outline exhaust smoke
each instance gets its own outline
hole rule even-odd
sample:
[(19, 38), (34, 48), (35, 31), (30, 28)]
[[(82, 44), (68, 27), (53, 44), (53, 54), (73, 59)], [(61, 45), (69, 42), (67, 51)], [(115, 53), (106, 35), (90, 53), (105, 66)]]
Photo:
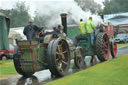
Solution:
[(81, 9), (74, 0), (60, 0), (62, 1), (58, 0), (47, 0), (37, 1), (35, 0), (36, 11), (39, 17), (41, 17), (45, 19), (45, 25), (49, 28), (51, 28), (59, 24), (61, 24), (61, 20), (60, 15), (61, 13), (65, 13), (69, 14), (67, 16), (67, 23), (71, 25), (72, 24), (79, 24), (79, 22), (81, 18), (86, 22), (91, 15), (95, 24), (96, 25), (97, 25), (102, 22), (102, 18), (101, 20), (100, 16), (94, 15), (91, 14), (90, 11), (86, 12)]

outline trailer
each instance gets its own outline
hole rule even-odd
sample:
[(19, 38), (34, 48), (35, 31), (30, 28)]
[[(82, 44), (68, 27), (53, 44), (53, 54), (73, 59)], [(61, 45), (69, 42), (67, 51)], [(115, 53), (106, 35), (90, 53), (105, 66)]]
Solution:
[(4, 15), (5, 14), (0, 13), (0, 60), (6, 57), (5, 55), (4, 57), (4, 53), (8, 50), (9, 50), (8, 36), (10, 28), (10, 19)]

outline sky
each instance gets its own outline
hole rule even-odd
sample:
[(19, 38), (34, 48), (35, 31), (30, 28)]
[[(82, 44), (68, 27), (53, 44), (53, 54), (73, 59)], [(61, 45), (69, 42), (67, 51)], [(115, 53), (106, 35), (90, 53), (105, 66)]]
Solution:
[[(93, 15), (89, 12), (91, 11), (86, 12), (82, 10), (74, 0), (0, 0), (0, 8), (7, 9), (14, 7), (15, 3), (19, 1), (20, 3), (20, 1), (24, 1), (27, 3), (25, 3), (28, 7), (29, 5), (29, 15), (30, 13), (31, 17), (34, 17), (34, 14), (35, 10), (37, 14), (38, 12), (38, 16), (40, 16), (44, 18), (47, 16), (48, 16), (48, 22), (44, 23), (48, 26), (51, 27), (55, 25), (57, 24), (55, 23), (59, 23), (59, 24), (61, 23), (60, 18), (61, 17), (57, 15), (60, 15), (62, 13), (66, 13), (70, 14), (68, 16), (68, 20), (66, 20), (70, 22), (67, 22), (71, 24), (70, 21), (74, 20), (74, 22), (79, 23), (79, 21), (81, 18), (85, 21), (87, 21), (90, 16), (92, 16), (94, 20), (95, 25), (97, 25), (102, 22), (101, 18), (100, 17), (96, 15)], [(103, 0), (94, 0), (98, 3), (102, 3)], [(50, 22), (50, 26), (49, 24)]]
[[(37, 4), (35, 3), (36, 1), (40, 2), (41, 1), (46, 1), (44, 2), (49, 1), (68, 1), (69, 2), (73, 0), (0, 0), (0, 8), (6, 9), (10, 9), (10, 8), (14, 7), (15, 3), (19, 1), (25, 1), (26, 3), (26, 5), (28, 5), (30, 9), (29, 12), (33, 17), (34, 15), (34, 11), (36, 10)], [(96, 2), (102, 5), (103, 6), (102, 2), (105, 0), (93, 0)]]

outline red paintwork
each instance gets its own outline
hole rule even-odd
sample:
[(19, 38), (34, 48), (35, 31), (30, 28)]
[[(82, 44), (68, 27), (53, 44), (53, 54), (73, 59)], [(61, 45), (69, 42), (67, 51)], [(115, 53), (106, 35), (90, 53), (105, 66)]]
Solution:
[(8, 50), (1, 50), (0, 53), (6, 54), (7, 53), (14, 53), (14, 49), (10, 49)]
[(110, 38), (114, 37), (114, 29), (112, 25), (105, 25), (105, 31), (109, 37)]
[(1, 50), (0, 53), (4, 54), (8, 53), (8, 50)]
[(116, 56), (117, 52), (117, 45), (115, 41), (113, 46), (114, 56)]
[(7, 51), (10, 53), (14, 53), (14, 48), (11, 49)]
[[(115, 30), (114, 31), (114, 26), (108, 23), (107, 25), (104, 25), (105, 29), (105, 31), (111, 40), (112, 37), (113, 38), (114, 38)], [(117, 46), (115, 41), (114, 43), (112, 51), (113, 49), (113, 55), (116, 56), (117, 52)], [(110, 40), (110, 42), (111, 42), (111, 41)]]
[(0, 50), (0, 57), (3, 55), (7, 55), (12, 56), (14, 52), (14, 48), (7, 50)]
[(109, 49), (110, 50), (109, 38), (106, 36), (104, 36), (104, 39), (102, 43), (103, 43), (102, 46), (102, 47), (104, 51), (104, 56), (106, 60), (109, 60), (110, 53)]

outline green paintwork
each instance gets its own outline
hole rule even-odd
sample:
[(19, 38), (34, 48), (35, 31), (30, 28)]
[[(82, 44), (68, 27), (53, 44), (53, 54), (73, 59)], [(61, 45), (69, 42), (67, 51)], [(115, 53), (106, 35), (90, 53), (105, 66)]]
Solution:
[(94, 54), (94, 50), (92, 49), (95, 49), (91, 46), (91, 42), (90, 37), (89, 35), (80, 35), (77, 40), (78, 40), (78, 46), (82, 47), (84, 50), (83, 49), (84, 56), (89, 56)]
[(20, 58), (21, 60), (20, 61), (21, 67), (24, 72), (35, 72), (41, 70), (43, 70), (44, 69), (46, 64), (45, 65), (47, 55), (45, 51), (46, 51), (47, 45), (48, 44), (40, 44), (39, 41), (17, 41), (17, 43), (19, 47), (19, 51), (21, 51), (21, 55)]
[(44, 43), (48, 43), (49, 37), (50, 39), (51, 34), (47, 35), (44, 37)]
[(8, 18), (4, 15), (0, 13), (0, 50), (8, 50), (9, 49), (8, 36), (10, 28), (9, 26), (11, 25), (6, 23), (7, 18), (9, 21), (9, 18)]
[(73, 59), (75, 55), (75, 49), (77, 48), (73, 47), (70, 47), (70, 58)]
[(67, 26), (67, 36), (68, 34), (67, 38), (68, 37), (71, 39), (76, 35), (78, 34), (78, 26), (76, 25), (72, 25), (74, 26)]
[[(78, 42), (79, 46), (81, 46), (82, 48), (86, 48), (89, 50), (84, 50), (83, 54), (84, 52), (84, 56), (89, 56), (94, 54), (94, 49), (91, 45), (91, 41), (89, 35), (84, 35), (86, 36), (79, 36), (79, 39), (83, 39), (82, 40)], [(76, 35), (78, 34), (78, 26), (76, 25), (72, 25), (74, 26), (68, 26), (67, 33), (69, 34), (67, 34), (70, 39), (71, 39)]]

